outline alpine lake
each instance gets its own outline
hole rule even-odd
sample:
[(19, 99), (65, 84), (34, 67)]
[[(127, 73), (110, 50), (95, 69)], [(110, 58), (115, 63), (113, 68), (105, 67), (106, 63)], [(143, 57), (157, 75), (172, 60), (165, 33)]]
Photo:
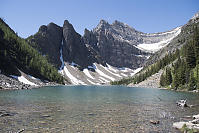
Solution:
[[(172, 127), (172, 123), (180, 121), (185, 121), (189, 118), (184, 117), (199, 114), (199, 106), (195, 106), (191, 108), (184, 108), (176, 106), (176, 101), (183, 99), (187, 99), (189, 105), (199, 105), (199, 93), (183, 92), (178, 92), (169, 90), (152, 88), (134, 88), (122, 86), (53, 86), (51, 87), (44, 87), (27, 90), (4, 90), (0, 91), (0, 133), (15, 132), (36, 133), (40, 132), (65, 133), (69, 133), (78, 132), (82, 133), (93, 132), (91, 133), (100, 132), (116, 132), (120, 133), (124, 132), (141, 133), (154, 133), (159, 132), (164, 133), (175, 132), (179, 132), (178, 130)], [(152, 124), (150, 120), (159, 121), (159, 124)]]

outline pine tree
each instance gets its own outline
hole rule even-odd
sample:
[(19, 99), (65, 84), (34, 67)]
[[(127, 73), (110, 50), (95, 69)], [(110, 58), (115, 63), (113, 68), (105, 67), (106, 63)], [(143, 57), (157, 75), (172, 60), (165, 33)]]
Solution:
[(188, 90), (194, 90), (196, 87), (196, 80), (195, 80), (193, 71), (191, 71), (190, 76), (188, 87)]
[(184, 65), (185, 63), (183, 60), (178, 68), (178, 71), (177, 71), (179, 78), (179, 84), (184, 85), (186, 82), (186, 66)]
[(167, 67), (166, 70), (166, 76), (165, 77), (166, 85), (170, 85), (172, 82), (172, 76), (170, 67)]
[(195, 52), (194, 48), (193, 41), (190, 41), (188, 45), (187, 44), (186, 55), (186, 60), (188, 68), (192, 69), (193, 68), (197, 65), (196, 64)]
[(195, 49), (194, 47), (195, 51), (196, 64), (199, 64), (199, 29), (196, 27), (194, 30), (194, 35), (193, 39), (194, 37), (193, 41), (194, 45)]
[(196, 83), (198, 90), (199, 88), (199, 63), (196, 67), (196, 79), (197, 85)]
[(173, 77), (172, 88), (174, 88), (176, 91), (179, 85), (179, 77), (177, 73), (175, 73)]
[(160, 86), (164, 87), (166, 85), (165, 82), (165, 78), (164, 71), (161, 75), (160, 80)]

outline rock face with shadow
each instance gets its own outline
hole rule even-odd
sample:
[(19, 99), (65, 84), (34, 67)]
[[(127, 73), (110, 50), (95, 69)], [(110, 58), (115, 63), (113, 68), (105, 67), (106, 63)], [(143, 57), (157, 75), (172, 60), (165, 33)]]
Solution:
[(96, 62), (104, 64), (100, 57), (92, 48), (85, 44), (83, 39), (80, 34), (77, 33), (74, 29), (72, 25), (66, 20), (64, 21), (63, 30), (63, 55), (64, 61), (71, 62), (73, 62), (84, 68), (88, 67), (86, 66), (91, 66), (92, 64)]
[[(153, 44), (157, 44), (165, 40), (171, 39), (176, 36), (176, 32), (178, 32), (179, 31), (175, 29), (167, 32), (150, 34), (141, 32), (136, 30), (128, 25), (118, 21), (115, 21), (111, 24), (110, 24), (104, 20), (101, 20), (97, 27), (90, 31), (86, 30), (85, 31), (84, 37), (84, 41), (96, 50), (106, 62), (113, 66), (120, 67), (125, 67), (134, 68), (134, 69), (142, 66), (146, 61), (153, 53), (153, 51), (149, 51), (141, 48), (140, 49), (139, 44), (146, 44), (150, 47), (149, 45)], [(166, 45), (166, 43), (163, 43), (159, 45)]]
[(167, 43), (161, 43), (167, 40), (172, 39), (179, 31), (175, 29), (167, 32), (159, 33), (145, 33), (138, 31), (124, 23), (116, 21), (110, 24), (104, 20), (101, 20), (97, 27), (90, 31), (86, 29), (83, 36), (77, 33), (72, 25), (69, 21), (65, 20), (62, 28), (54, 23), (51, 23), (46, 26), (41, 26), (39, 30), (35, 35), (31, 36), (27, 39), (33, 47), (39, 50), (42, 54), (48, 58), (50, 62), (60, 69), (62, 62), (62, 57), (64, 62), (73, 63), (77, 64), (80, 69), (86, 68), (96, 62), (105, 66), (106, 66), (106, 63), (116, 67), (126, 67), (134, 69), (141, 67), (145, 64), (149, 56), (153, 55), (154, 50), (150, 51), (140, 46), (140, 44), (144, 44), (148, 47), (156, 45), (160, 45), (161, 48), (167, 45)]
[(63, 61), (66, 62), (78, 64), (78, 67), (82, 69), (87, 67), (91, 65), (96, 62), (97, 63), (105, 65), (105, 63), (101, 58), (99, 54), (91, 47), (90, 46), (85, 44), (84, 40), (81, 36), (81, 35), (76, 32), (71, 24), (66, 20), (65, 19), (63, 26), (64, 27), (61, 27), (53, 23), (48, 24), (47, 26), (43, 25), (40, 27), (38, 32), (34, 35), (27, 38), (27, 41), (42, 54), (42, 55), (47, 57), (49, 61), (53, 64), (59, 69), (62, 63), (61, 59), (60, 58), (62, 54)]
[(59, 26), (53, 23), (49, 23), (47, 26), (43, 25), (40, 27), (38, 32), (34, 35), (27, 38), (28, 42), (32, 45), (32, 47), (36, 48), (42, 55), (47, 57), (49, 61), (53, 64), (58, 68), (61, 64), (60, 57), (60, 48), (63, 37), (62, 27)]

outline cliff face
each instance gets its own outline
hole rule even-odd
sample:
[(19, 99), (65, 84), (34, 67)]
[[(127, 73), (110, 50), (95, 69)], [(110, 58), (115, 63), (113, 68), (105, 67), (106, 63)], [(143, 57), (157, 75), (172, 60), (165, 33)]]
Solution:
[(66, 62), (73, 62), (84, 68), (88, 67), (86, 66), (90, 66), (94, 63), (97, 62), (103, 64), (105, 63), (101, 62), (99, 55), (96, 54), (98, 53), (93, 52), (91, 48), (87, 47), (87, 46), (84, 42), (83, 37), (82, 39), (81, 35), (76, 32), (71, 24), (66, 20), (65, 21), (63, 27), (63, 60)]
[(59, 58), (60, 56), (60, 45), (62, 41), (63, 35), (62, 31), (62, 27), (59, 26), (53, 23), (51, 23), (47, 25), (48, 26), (43, 25), (40, 27), (38, 32), (34, 35), (29, 37), (28, 40), (32, 46), (33, 47), (37, 49), (43, 56), (47, 56), (47, 57), (51, 63), (55, 65), (58, 68), (61, 64), (61, 62)]
[(33, 47), (37, 49), (41, 54), (48, 57), (49, 61), (53, 64), (59, 69), (64, 62), (66, 62), (78, 64), (79, 69), (80, 68), (84, 68), (91, 65), (96, 62), (104, 65), (105, 64), (97, 53), (90, 47), (86, 45), (85, 44), (83, 39), (80, 34), (77, 33), (74, 29), (72, 25), (66, 20), (65, 19), (63, 26), (64, 27), (61, 27), (53, 23), (51, 23), (46, 26), (44, 25), (40, 27), (38, 32), (34, 35), (27, 38), (27, 39)]
[(104, 20), (101, 20), (97, 27), (90, 31), (86, 29), (83, 37), (75, 31), (72, 25), (66, 19), (62, 27), (61, 27), (53, 23), (51, 23), (46, 26), (41, 26), (38, 32), (34, 35), (28, 38), (28, 41), (30, 41), (34, 48), (38, 49), (43, 55), (47, 55), (51, 63), (52, 63), (58, 68), (62, 67), (64, 62), (74, 63), (78, 65), (82, 69), (92, 65), (94, 62), (104, 65), (107, 63), (113, 66), (118, 67), (126, 67), (134, 69), (141, 67), (145, 64), (147, 60), (154, 52), (158, 51), (167, 45), (174, 38), (181, 32), (181, 27), (179, 27), (170, 31), (161, 33), (155, 33), (151, 34), (140, 32), (129, 26), (128, 25), (118, 21), (116, 21), (112, 24), (110, 24)]
[(95, 28), (91, 31), (85, 30), (84, 39), (84, 41), (96, 50), (97, 50), (103, 59), (108, 63), (114, 66), (119, 67), (123, 67), (136, 68), (141, 67), (145, 63), (149, 56), (150, 56), (155, 52), (166, 46), (169, 42), (179, 34), (181, 30), (181, 28), (179, 27), (170, 31), (161, 33), (151, 33), (153, 34), (144, 33), (140, 32), (129, 26), (128, 25), (118, 21), (116, 21), (112, 24), (110, 24), (104, 20), (101, 20), (97, 27)]

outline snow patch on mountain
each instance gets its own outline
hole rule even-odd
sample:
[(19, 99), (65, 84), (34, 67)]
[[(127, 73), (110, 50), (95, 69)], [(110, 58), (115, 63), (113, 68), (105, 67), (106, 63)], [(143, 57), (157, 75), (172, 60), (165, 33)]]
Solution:
[(94, 85), (98, 84), (91, 81), (91, 80), (87, 79), (90, 84)]
[(135, 69), (133, 73), (131, 73), (131, 76), (135, 75), (137, 73), (143, 69), (143, 67), (141, 67), (136, 69)]
[(129, 76), (123, 73), (121, 73), (122, 76), (127, 77)]
[[(125, 77), (131, 76), (140, 71), (142, 68), (137, 69), (133, 70), (128, 68), (120, 68), (114, 67), (108, 64), (105, 65), (107, 66), (104, 66), (100, 64), (94, 63), (90, 66), (87, 66), (89, 67), (82, 70), (84, 71), (79, 70), (77, 66), (78, 66), (78, 64), (70, 63), (65, 62), (64, 68), (61, 70), (59, 70), (59, 74), (60, 73), (70, 81), (74, 85), (98, 85), (107, 84), (107, 85), (112, 81), (119, 80)], [(91, 70), (92, 68), (92, 72)]]
[(109, 69), (109, 67), (104, 67), (106, 71), (107, 71), (111, 74), (121, 78), (123, 77), (119, 75), (119, 74), (111, 72)]
[(71, 79), (72, 84), (77, 85), (87, 85), (85, 83), (80, 80), (79, 80), (69, 72), (66, 66), (64, 66), (64, 69), (63, 69), (67, 77), (69, 77), (70, 81)]
[(25, 76), (21, 76), (9, 75), (13, 78), (14, 78), (23, 83), (26, 84), (34, 86), (39, 86), (35, 84), (36, 83), (31, 82), (24, 77)]
[(86, 76), (92, 79), (96, 79), (92, 77), (88, 70), (89, 69), (84, 69), (83, 71)]
[(104, 77), (99, 77), (102, 81), (103, 79), (103, 82), (107, 83), (111, 81), (106, 80)]
[(106, 64), (108, 66), (108, 70), (109, 69), (114, 72), (117, 73), (118, 71), (118, 69), (111, 66), (112, 65)]
[(96, 64), (95, 63), (96, 69), (95, 71), (98, 73), (100, 73), (98, 74), (109, 79), (113, 81), (115, 81), (115, 79), (114, 78), (107, 75), (100, 70), (98, 68)]
[(136, 46), (135, 47), (139, 48), (141, 50), (153, 53), (156, 52), (166, 46), (179, 34), (180, 34), (181, 30), (181, 27), (177, 27), (177, 28), (171, 31), (163, 33), (152, 34), (146, 35), (149, 36), (154, 36), (158, 35), (159, 36), (167, 34), (173, 34), (172, 36), (161, 41), (154, 43), (145, 43), (139, 44)]

